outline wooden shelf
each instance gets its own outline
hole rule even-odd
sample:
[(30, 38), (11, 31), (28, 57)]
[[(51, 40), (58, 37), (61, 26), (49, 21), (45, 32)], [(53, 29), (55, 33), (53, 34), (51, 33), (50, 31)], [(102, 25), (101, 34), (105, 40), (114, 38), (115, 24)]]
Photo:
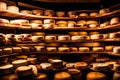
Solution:
[(9, 55), (4, 55), (0, 56), (0, 58), (10, 57), (20, 55), (33, 55), (31, 54), (40, 55), (51, 55), (49, 56), (54, 55), (77, 55), (90, 54), (107, 54), (111, 52), (30, 52), (28, 53), (13, 53)]
[(86, 28), (74, 27), (70, 28), (68, 27), (64, 28), (60, 28), (46, 29), (39, 29), (41, 28), (37, 29), (33, 28), (29, 28), (25, 27), (27, 28), (18, 27), (12, 26), (14, 27), (10, 26), (12, 27), (8, 26), (4, 26), (0, 25), (0, 29), (4, 29), (15, 30), (22, 30), (35, 31), (58, 31), (56, 30), (60, 31), (64, 31), (62, 30), (67, 31), (84, 31), (82, 30), (91, 31), (95, 31), (104, 30), (113, 29), (111, 30), (116, 29), (120, 29), (120, 23), (112, 25), (105, 26), (107, 27), (99, 28), (100, 27), (96, 28)]
[(54, 17), (42, 16), (28, 15), (27, 15), (20, 13), (15, 13), (10, 11), (4, 10), (6, 11), (0, 10), (0, 16), (2, 17), (13, 18), (18, 19), (16, 18), (29, 19), (54, 19), (58, 20), (56, 19), (61, 20), (72, 20), (85, 19), (94, 19), (106, 17), (110, 17), (115, 15), (119, 15), (120, 11), (120, 10), (116, 10), (105, 14), (104, 15), (100, 15), (95, 17), (89, 17), (91, 16), (87, 17), (77, 17), (73, 18), (69, 17)]

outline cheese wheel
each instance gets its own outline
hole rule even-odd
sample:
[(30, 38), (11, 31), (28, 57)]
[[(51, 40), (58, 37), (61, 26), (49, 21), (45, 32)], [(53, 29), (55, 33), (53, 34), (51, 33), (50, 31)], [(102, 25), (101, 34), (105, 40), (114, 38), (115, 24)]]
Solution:
[(39, 73), (36, 79), (37, 80), (48, 80), (48, 79), (47, 75), (43, 73)]
[(87, 80), (106, 80), (106, 75), (102, 73), (98, 72), (89, 72), (86, 77)]
[(28, 65), (28, 61), (26, 60), (20, 59), (22, 60), (18, 60), (12, 61), (13, 67), (16, 68), (20, 66), (27, 66)]
[(29, 57), (25, 55), (19, 55), (21, 56), (16, 56), (17, 59), (27, 59)]
[(38, 72), (36, 66), (34, 65), (27, 65), (32, 68), (32, 71), (34, 76), (38, 76)]
[(19, 8), (16, 6), (9, 6), (8, 5), (7, 10), (12, 12), (19, 13)]
[(74, 65), (75, 68), (81, 70), (87, 69), (88, 68), (88, 64), (85, 62), (76, 62)]
[(2, 80), (18, 80), (18, 76), (15, 74), (8, 74), (10, 75), (1, 76), (0, 80), (1, 79)]
[(63, 61), (59, 59), (54, 59), (50, 61), (53, 67), (53, 68), (58, 69), (62, 68), (63, 66)]
[(57, 38), (57, 36), (55, 35), (46, 35), (45, 38), (45, 40), (56, 40)]
[(0, 18), (0, 24), (9, 24), (9, 20), (8, 19)]
[(26, 14), (28, 14), (32, 15), (32, 11), (28, 10), (21, 10), (20, 13), (28, 15)]
[(66, 21), (56, 21), (56, 25), (59, 27), (67, 27), (68, 26), (68, 22)]
[(118, 46), (117, 46), (113, 48), (113, 53), (111, 54), (120, 54), (120, 47)]
[(26, 53), (30, 52), (30, 48), (28, 47), (23, 46), (21, 47), (23, 52), (28, 52)]
[(86, 52), (90, 51), (89, 47), (79, 47), (79, 51), (82, 52)]
[(37, 9), (33, 10), (32, 9), (32, 14), (38, 16), (44, 15), (43, 14), (43, 10)]
[(86, 40), (87, 38), (87, 36), (83, 35), (79, 36), (71, 36), (71, 40)]
[(54, 14), (55, 14), (53, 10), (45, 10), (44, 13), (45, 16), (49, 16), (50, 17), (54, 16)]
[(40, 52), (44, 50), (46, 48), (43, 46), (34, 46), (35, 50), (38, 52)]
[(68, 27), (75, 27), (76, 23), (75, 21), (68, 21)]
[(55, 47), (46, 47), (46, 50), (49, 52), (53, 52), (57, 51), (57, 48)]
[(46, 34), (43, 32), (35, 32), (31, 34), (34, 36), (44, 36)]
[(113, 51), (114, 46), (105, 46), (105, 51)]
[(36, 64), (37, 60), (37, 58), (27, 58), (28, 63), (31, 64)]
[(15, 35), (16, 42), (22, 42), (23, 38), (22, 35), (18, 34)]
[(117, 63), (113, 65), (113, 70), (116, 71), (120, 71), (120, 64), (118, 63)]
[(44, 19), (43, 23), (46, 24), (55, 24), (55, 20), (51, 19)]
[(111, 25), (118, 24), (120, 21), (119, 22), (119, 17), (115, 17), (111, 19), (110, 22)]
[(73, 51), (78, 51), (78, 48), (76, 47), (70, 47), (70, 50)]
[(43, 70), (51, 70), (53, 68), (51, 63), (40, 63), (40, 67), (41, 66)]
[(68, 71), (67, 72), (71, 74), (73, 80), (80, 80), (82, 75), (81, 71), (77, 69), (68, 69)]
[(58, 51), (61, 52), (69, 52), (70, 50), (70, 48), (68, 47), (58, 47)]
[(8, 54), (12, 53), (12, 48), (4, 48), (3, 51), (4, 54)]
[(23, 50), (19, 47), (12, 47), (13, 54), (14, 53), (21, 53), (22, 51)]
[(88, 13), (80, 13), (79, 16), (83, 16), (84, 17), (88, 16)]
[(105, 27), (109, 25), (110, 25), (110, 21), (107, 21), (103, 22), (101, 25), (100, 23), (100, 27)]
[(65, 16), (65, 12), (63, 11), (57, 11), (56, 13), (57, 17), (64, 17)]
[(73, 18), (77, 16), (76, 15), (75, 11), (70, 11), (66, 14), (68, 14), (68, 16)]
[(87, 23), (87, 21), (83, 20), (79, 20), (78, 22), (77, 20), (77, 25), (81, 26), (79, 27), (84, 27)]
[(17, 68), (16, 67), (15, 73), (19, 76), (29, 76), (33, 75), (33, 72), (31, 67), (29, 66), (21, 66)]
[(94, 63), (92, 64), (93, 68), (92, 66), (93, 70), (100, 71), (108, 69), (108, 65), (104, 63)]
[(91, 14), (90, 12), (90, 16), (95, 17), (99, 15), (100, 14), (96, 12), (92, 12)]
[(104, 39), (104, 38), (103, 34), (93, 34), (95, 35), (91, 35), (90, 37), (93, 41), (94, 40)]
[(102, 15), (109, 12), (110, 10), (108, 8), (104, 8), (104, 9), (99, 10), (99, 14)]
[(7, 4), (3, 2), (0, 2), (0, 10), (6, 10), (7, 8)]
[(80, 35), (79, 34), (79, 32), (69, 32), (68, 34), (72, 36)]
[(79, 33), (79, 35), (87, 35), (89, 33), (82, 31), (77, 33)]
[(59, 72), (54, 75), (54, 80), (72, 80), (71, 75), (69, 73), (65, 72)]
[(74, 69), (74, 64), (76, 63), (67, 63), (66, 66), (67, 69)]
[(109, 36), (110, 39), (120, 38), (120, 32), (116, 32), (114, 33), (110, 33)]
[(31, 39), (32, 37), (32, 42), (39, 42), (43, 40), (44, 40), (44, 36), (32, 36)]
[(88, 25), (93, 24), (98, 24), (98, 22), (94, 20), (89, 20), (86, 22)]
[(42, 20), (31, 20), (30, 23), (42, 24)]
[(12, 64), (8, 64), (6, 65), (0, 66), (0, 75), (4, 75), (13, 73), (14, 69), (13, 71), (13, 65)]
[(70, 36), (68, 35), (58, 35), (58, 40), (70, 40)]
[(93, 47), (92, 50), (94, 52), (103, 52), (104, 50), (104, 48), (102, 47)]

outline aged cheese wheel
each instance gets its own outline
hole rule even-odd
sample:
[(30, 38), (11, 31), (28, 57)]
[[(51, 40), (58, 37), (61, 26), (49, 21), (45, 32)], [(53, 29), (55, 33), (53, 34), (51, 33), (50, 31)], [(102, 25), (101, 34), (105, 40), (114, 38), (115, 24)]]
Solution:
[(16, 56), (17, 59), (27, 59), (29, 57), (25, 55), (19, 55), (21, 56)]
[(67, 27), (68, 26), (68, 22), (66, 21), (61, 21), (63, 20), (59, 21), (56, 21), (56, 25), (59, 27)]
[(78, 51), (78, 48), (76, 47), (70, 47), (70, 50), (73, 51)]
[(87, 36), (83, 35), (79, 35), (81, 36), (71, 36), (71, 40), (86, 40), (87, 38)]
[(104, 8), (104, 9), (99, 10), (99, 14), (102, 15), (109, 12), (110, 10), (108, 8)]
[(73, 80), (80, 80), (82, 75), (81, 71), (77, 69), (68, 69), (68, 71), (67, 72), (71, 74)]
[(48, 80), (48, 79), (47, 75), (43, 73), (39, 73), (36, 79), (34, 80)]
[(120, 32), (116, 32), (114, 33), (110, 33), (109, 36), (110, 39), (119, 38), (120, 36)]
[(37, 60), (37, 58), (27, 58), (28, 63), (31, 64), (36, 64)]
[(35, 32), (31, 34), (34, 36), (44, 36), (46, 34), (43, 32)]
[(55, 14), (53, 10), (45, 10), (44, 13), (45, 16), (49, 16), (50, 17), (54, 16), (54, 14)]
[(21, 47), (23, 52), (28, 52), (26, 53), (30, 52), (30, 47), (23, 46)]
[(120, 54), (120, 47), (118, 46), (117, 46), (113, 48), (113, 54)]
[(9, 24), (9, 20), (8, 19), (0, 18), (0, 24)]
[(86, 52), (90, 51), (89, 47), (79, 47), (79, 51), (82, 52)]
[(119, 17), (115, 17), (111, 19), (110, 22), (111, 25), (116, 24), (118, 24), (120, 22)]
[(34, 65), (27, 65), (32, 68), (32, 71), (34, 76), (38, 76), (38, 74), (37, 67)]
[(70, 11), (66, 14), (68, 14), (68, 16), (73, 18), (77, 16), (76, 15), (75, 11)]
[(21, 66), (17, 68), (16, 67), (15, 73), (19, 76), (29, 76), (33, 75), (33, 72), (31, 67), (29, 66)]
[(77, 25), (81, 26), (79, 27), (84, 27), (87, 23), (87, 21), (85, 20), (79, 20), (78, 22), (77, 20)]
[(108, 65), (104, 63), (93, 63), (93, 69), (98, 71), (103, 70), (104, 70), (108, 69)]
[(32, 11), (28, 10), (21, 10), (20, 13), (28, 15), (26, 14), (28, 14), (32, 15)]
[(33, 10), (32, 9), (32, 14), (38, 16), (44, 15), (43, 14), (43, 10), (37, 9)]
[(104, 50), (104, 48), (102, 47), (93, 47), (92, 50), (94, 52), (103, 52)]
[(91, 72), (87, 74), (86, 79), (89, 80), (106, 80), (106, 75), (102, 73), (98, 72)]
[(40, 63), (40, 67), (41, 66), (43, 70), (51, 70), (53, 67), (51, 63)]
[(46, 35), (45, 38), (45, 40), (56, 40), (57, 38), (57, 36), (55, 35)]
[(69, 35), (74, 36), (79, 35), (79, 32), (69, 32)]
[(20, 66), (27, 66), (28, 65), (28, 61), (26, 60), (20, 59), (22, 60), (18, 60), (12, 61), (13, 67), (16, 68)]
[(32, 37), (32, 42), (39, 42), (43, 40), (44, 40), (44, 36), (32, 36), (31, 39)]
[(70, 40), (70, 36), (68, 35), (58, 35), (58, 40)]
[(76, 62), (74, 65), (75, 68), (81, 70), (87, 69), (88, 68), (88, 64), (85, 62)]
[(58, 59), (54, 59), (50, 61), (53, 67), (53, 68), (58, 69), (59, 69), (63, 67), (63, 61)]
[(8, 54), (12, 53), (12, 48), (3, 48), (3, 52), (4, 54)]
[(105, 51), (113, 51), (114, 46), (105, 46)]
[(67, 63), (66, 66), (67, 69), (74, 69), (74, 67), (75, 63)]
[(46, 24), (55, 24), (55, 20), (51, 19), (44, 19), (43, 23)]
[(19, 8), (16, 6), (9, 6), (8, 5), (7, 10), (12, 12), (19, 13)]
[(49, 52), (53, 52), (57, 51), (57, 48), (55, 47), (46, 47), (46, 50)]
[(4, 65), (0, 66), (0, 75), (4, 75), (13, 73), (14, 72), (13, 67), (13, 65), (11, 64), (6, 64), (8, 65)]
[(95, 17), (99, 15), (100, 14), (96, 12), (92, 12), (91, 14), (90, 12), (90, 16)]
[(94, 34), (89, 37), (93, 40), (105, 39), (104, 38), (103, 34)]
[(0, 2), (0, 10), (6, 10), (7, 8), (7, 4), (3, 2)]
[(63, 11), (57, 11), (56, 13), (57, 17), (64, 17), (65, 16), (65, 12)]
[(88, 16), (88, 13), (80, 13), (79, 16)]
[(11, 74), (9, 75), (1, 76), (0, 80), (18, 80), (18, 76), (15, 74)]
[(44, 50), (46, 48), (43, 46), (34, 46), (35, 50), (38, 52), (40, 52)]
[(69, 52), (70, 50), (70, 48), (68, 47), (58, 47), (58, 51), (61, 52)]
[(71, 75), (69, 73), (65, 72), (59, 72), (54, 75), (54, 80), (72, 80)]
[(68, 21), (68, 27), (75, 27), (76, 23), (75, 21)]
[(14, 53), (21, 53), (22, 52), (22, 48), (18, 47), (12, 47), (13, 54)]
[(42, 24), (42, 20), (31, 20), (30, 23)]

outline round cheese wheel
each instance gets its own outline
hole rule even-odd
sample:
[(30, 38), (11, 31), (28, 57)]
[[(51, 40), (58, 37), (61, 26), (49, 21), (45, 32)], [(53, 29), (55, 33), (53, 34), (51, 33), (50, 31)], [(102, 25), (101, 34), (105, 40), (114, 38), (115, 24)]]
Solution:
[(25, 46), (23, 46), (21, 47), (23, 52), (30, 52), (30, 48)]
[(14, 69), (13, 71), (13, 65), (9, 64), (1, 66), (0, 67), (0, 75), (4, 75), (13, 73)]
[(12, 12), (19, 13), (19, 8), (16, 6), (9, 6), (8, 5), (7, 10)]
[(46, 50), (49, 52), (53, 52), (57, 51), (57, 48), (55, 47), (46, 47)]
[(27, 59), (29, 57), (25, 55), (19, 55), (21, 56), (16, 56), (17, 59)]
[(44, 40), (44, 36), (32, 36), (31, 39), (32, 37), (32, 42), (39, 42), (43, 40)]
[(113, 53), (111, 54), (120, 54), (120, 47), (118, 46), (117, 46), (113, 48)]
[(56, 21), (56, 25), (59, 27), (67, 27), (68, 26), (68, 22), (66, 21)]
[(67, 69), (74, 69), (74, 64), (76, 63), (67, 63), (66, 66)]
[(13, 54), (14, 53), (21, 53), (22, 52), (22, 48), (18, 47), (12, 47)]
[(28, 65), (28, 61), (26, 60), (20, 59), (22, 60), (18, 60), (12, 61), (13, 67), (16, 68), (20, 66), (27, 66)]
[(54, 80), (72, 80), (71, 75), (69, 73), (65, 72), (59, 72), (54, 75)]
[(59, 69), (63, 67), (63, 61), (58, 59), (54, 59), (50, 61), (53, 67), (53, 68), (58, 69)]
[(69, 52), (70, 50), (70, 48), (68, 47), (58, 47), (58, 51), (61, 52)]
[(34, 46), (35, 50), (38, 52), (40, 52), (44, 50), (46, 48), (43, 46)]
[(68, 34), (72, 36), (80, 35), (79, 34), (79, 32), (69, 32)]
[(83, 35), (79, 36), (71, 36), (71, 40), (86, 40), (87, 38), (87, 36)]
[(93, 66), (93, 70), (100, 71), (108, 69), (108, 65), (104, 63), (93, 63), (92, 66)]
[(98, 22), (94, 20), (90, 20), (86, 22), (88, 25), (93, 24), (98, 24)]
[(78, 48), (76, 47), (70, 47), (70, 50), (73, 51), (78, 51)]
[(46, 35), (45, 38), (45, 40), (56, 40), (57, 38), (57, 36), (55, 35)]
[(6, 10), (7, 8), (7, 4), (4, 2), (0, 2), (0, 10)]
[(3, 52), (4, 54), (8, 54), (12, 53), (12, 48), (3, 48)]
[(81, 70), (87, 69), (88, 68), (88, 64), (85, 62), (76, 62), (74, 65), (75, 68)]
[(48, 79), (47, 75), (43, 73), (39, 73), (36, 79), (37, 80), (48, 80)]
[(45, 16), (49, 16), (50, 17), (54, 16), (54, 14), (55, 14), (53, 10), (45, 10), (44, 13)]
[(0, 80), (18, 80), (18, 76), (15, 74), (11, 74), (9, 75), (1, 76)]
[(57, 11), (56, 13), (57, 17), (64, 17), (65, 16), (65, 12), (63, 11)]
[(35, 15), (39, 16), (43, 15), (43, 10), (37, 9), (33, 10), (32, 9), (32, 14)]
[(71, 74), (73, 80), (80, 80), (82, 75), (81, 71), (77, 69), (68, 69), (68, 71), (67, 72)]
[(17, 68), (16, 67), (15, 73), (19, 76), (29, 76), (33, 75), (33, 72), (31, 67), (29, 66), (21, 66)]
[(88, 13), (80, 13), (79, 16), (88, 16)]
[(113, 51), (114, 46), (105, 46), (105, 51)]
[(58, 40), (70, 40), (70, 36), (68, 35), (58, 35)]
[(21, 10), (20, 13), (28, 15), (26, 14), (28, 14), (32, 15), (32, 11), (28, 10)]
[(74, 11), (70, 11), (66, 14), (68, 14), (68, 16), (73, 18), (76, 17), (76, 12)]
[(37, 58), (27, 58), (28, 63), (31, 64), (36, 64), (37, 60)]
[(40, 63), (40, 67), (41, 66), (43, 70), (51, 70), (53, 68), (51, 63)]
[(79, 51), (82, 52), (86, 52), (90, 51), (89, 47), (79, 47)]
[(119, 22), (119, 17), (115, 17), (111, 19), (110, 22), (111, 25), (116, 24), (118, 24), (120, 21)]
[(94, 52), (103, 52), (104, 50), (104, 48), (102, 47), (93, 47), (92, 50)]
[(43, 32), (36, 32), (32, 33), (32, 36), (44, 36), (46, 34)]
[(84, 27), (87, 23), (87, 21), (85, 20), (79, 20), (78, 22), (77, 20), (77, 25), (81, 26), (79, 27)]
[(115, 63), (113, 66), (113, 70), (117, 72), (118, 71), (120, 71), (120, 64), (119, 63)]
[(42, 20), (31, 20), (30, 23), (42, 24)]
[(0, 18), (0, 24), (3, 24), (1, 23), (5, 24), (9, 24), (9, 20), (8, 19)]
[(68, 27), (73, 27), (77, 24), (76, 23), (75, 21), (68, 21)]
[(110, 10), (108, 8), (104, 8), (104, 9), (99, 10), (99, 14), (102, 15), (109, 12)]
[(92, 12), (91, 14), (90, 12), (90, 16), (95, 17), (99, 15), (100, 14), (96, 12)]
[(32, 68), (32, 71), (34, 76), (38, 76), (38, 74), (37, 67), (34, 65), (27, 65)]
[(94, 40), (104, 39), (104, 38), (103, 34), (93, 34), (95, 35), (91, 35), (90, 37), (93, 41)]
[(86, 77), (87, 80), (106, 80), (106, 75), (102, 73), (98, 72), (89, 72)]

